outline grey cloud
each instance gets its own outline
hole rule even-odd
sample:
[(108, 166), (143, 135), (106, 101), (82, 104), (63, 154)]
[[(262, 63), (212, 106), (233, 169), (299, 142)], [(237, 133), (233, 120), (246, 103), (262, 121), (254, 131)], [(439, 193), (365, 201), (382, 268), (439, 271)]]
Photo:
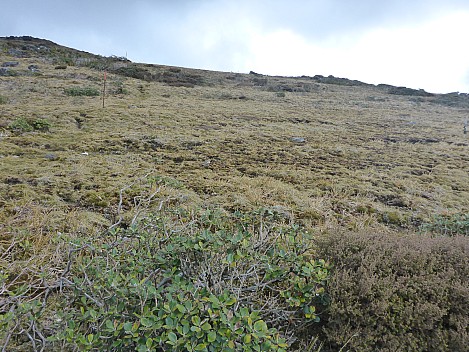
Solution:
[[(221, 70), (230, 70), (239, 67), (239, 62), (247, 59), (251, 52), (249, 36), (253, 30), (262, 35), (286, 29), (302, 37), (306, 42), (319, 44), (332, 38), (341, 37), (353, 39), (370, 30), (380, 28), (416, 25), (446, 11), (469, 10), (469, 2), (465, 0), (381, 0), (291, 0), (176, 0), (160, 1), (140, 0), (136, 1), (110, 0), (97, 1), (85, 0), (78, 1), (62, 0), (14, 0), (0, 10), (0, 35), (30, 35), (52, 40), (60, 44), (104, 55), (127, 55), (131, 60), (136, 61)], [(209, 45), (203, 45), (215, 35), (215, 40)]]
[(0, 16), (0, 32), (4, 35), (40, 35), (59, 40), (65, 44), (69, 43), (68, 36), (75, 43), (82, 44), (86, 42), (85, 35), (94, 35), (99, 38), (106, 39), (114, 45), (121, 43), (135, 51), (140, 44), (142, 53), (152, 50), (145, 45), (156, 46), (169, 55), (173, 50), (180, 55), (187, 43), (180, 28), (197, 32), (199, 28), (188, 28), (186, 24), (191, 23), (194, 16), (203, 17), (203, 21), (213, 21), (214, 17), (222, 15), (229, 19), (224, 26), (230, 26), (241, 20), (245, 19), (267, 31), (287, 28), (310, 40), (321, 40), (337, 34), (352, 34), (363, 31), (372, 26), (379, 26), (399, 22), (417, 22), (428, 15), (449, 7), (469, 9), (469, 2), (462, 0), (447, 0), (443, 2), (435, 0), (419, 0), (415, 1), (401, 0), (378, 1), (372, 0), (299, 0), (295, 1), (263, 0), (209, 0), (193, 1), (187, 0), (155, 1), (143, 0), (130, 2), (121, 0), (107, 1), (74, 1), (66, 0), (38, 1), (16, 0), (3, 7)]
[(469, 10), (469, 2), (462, 0), (448, 0), (443, 2), (438, 0), (419, 0), (415, 1), (401, 0), (384, 1), (368, 0), (322, 0), (310, 1), (304, 0), (291, 2), (274, 0), (270, 1), (253, 2), (242, 0), (241, 3), (246, 7), (246, 11), (255, 11), (258, 19), (264, 27), (269, 29), (285, 27), (291, 29), (304, 36), (311, 39), (324, 39), (332, 35), (360, 32), (370, 27), (378, 27), (393, 24), (417, 24), (432, 15), (438, 14), (445, 10), (452, 9)]

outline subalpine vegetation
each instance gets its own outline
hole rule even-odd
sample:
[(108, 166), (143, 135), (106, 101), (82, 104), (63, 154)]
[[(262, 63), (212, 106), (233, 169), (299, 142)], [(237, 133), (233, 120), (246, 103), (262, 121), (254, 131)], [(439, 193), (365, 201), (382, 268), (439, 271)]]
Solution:
[[(0, 302), (0, 351), (15, 351), (465, 351), (469, 343), (469, 238), (469, 138), (463, 129), (469, 103), (467, 94), (433, 94), (403, 87), (377, 86), (335, 77), (269, 77), (253, 72), (246, 74), (215, 72), (129, 62), (126, 58), (97, 56), (29, 37), (0, 39)], [(103, 70), (108, 71), (103, 109)]]

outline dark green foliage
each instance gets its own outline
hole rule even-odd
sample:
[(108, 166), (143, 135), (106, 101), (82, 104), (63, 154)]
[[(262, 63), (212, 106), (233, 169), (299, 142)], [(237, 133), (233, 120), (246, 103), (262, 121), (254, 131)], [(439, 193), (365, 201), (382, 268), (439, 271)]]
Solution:
[(204, 77), (197, 74), (193, 74), (185, 72), (176, 72), (170, 69), (170, 70), (157, 75), (154, 75), (153, 79), (167, 84), (171, 86), (192, 88), (197, 85), (204, 85)]
[(313, 77), (302, 76), (302, 78), (308, 78), (320, 83), (331, 84), (347, 86), (369, 86), (371, 85), (357, 80), (352, 80), (345, 78), (334, 77), (333, 75), (329, 75), (328, 77), (325, 77), (321, 75), (316, 75)]
[(310, 340), (306, 334), (307, 328), (320, 320), (315, 307), (323, 301), (325, 282), (328, 276), (328, 266), (323, 260), (315, 260), (308, 252), (309, 235), (295, 225), (285, 225), (273, 212), (261, 211), (255, 214), (227, 216), (217, 211), (207, 211), (197, 216), (180, 210), (172, 214), (150, 215), (139, 224), (126, 229), (114, 228), (98, 242), (90, 244), (81, 243), (71, 280), (70, 291), (66, 293), (61, 319), (66, 323), (66, 327), (56, 326), (60, 332), (52, 340), (79, 346), (80, 350), (149, 351), (281, 351), (303, 339)]
[(113, 73), (125, 76), (142, 80), (151, 80), (152, 76), (152, 75), (147, 69), (140, 67), (136, 65), (129, 65), (125, 67), (121, 67), (115, 70), (113, 70)]
[(462, 108), (466, 109), (469, 108), (469, 94), (465, 93), (462, 93), (454, 92), (452, 93), (435, 95), (434, 99), (430, 100), (432, 103), (446, 106)]
[(455, 214), (451, 215), (439, 215), (435, 217), (431, 223), (422, 224), (421, 228), (424, 232), (428, 231), (438, 235), (446, 236), (450, 236), (461, 235), (469, 236), (469, 214)]
[(390, 87), (388, 91), (389, 94), (399, 95), (412, 96), (429, 97), (434, 95), (430, 93), (429, 93), (422, 89), (417, 90), (415, 89), (404, 87)]
[(421, 235), (396, 236), (380, 234), (364, 234), (340, 233), (329, 237), (321, 243), (321, 255), (331, 260), (334, 268), (326, 289), (332, 299), (325, 320), (324, 333), (331, 348), (336, 351), (348, 341), (347, 348), (352, 351), (465, 351), (469, 343), (469, 317), (467, 313), (469, 305), (469, 246), (465, 237), (445, 237), (433, 238)]
[(66, 88), (64, 91), (66, 95), (71, 96), (99, 96), (101, 92), (97, 89), (93, 87), (69, 87), (71, 88)]
[(51, 126), (49, 122), (45, 119), (39, 118), (32, 119), (28, 119), (21, 117), (10, 123), (8, 126), (9, 129), (17, 133), (20, 133), (36, 131), (45, 132), (49, 131)]
[(135, 64), (134, 64), (112, 70), (113, 73), (142, 80), (151, 81), (156, 81), (165, 83), (171, 86), (184, 87), (192, 88), (196, 85), (204, 85), (204, 79), (201, 75), (187, 73), (178, 68), (170, 68), (168, 71), (152, 73), (147, 69)]

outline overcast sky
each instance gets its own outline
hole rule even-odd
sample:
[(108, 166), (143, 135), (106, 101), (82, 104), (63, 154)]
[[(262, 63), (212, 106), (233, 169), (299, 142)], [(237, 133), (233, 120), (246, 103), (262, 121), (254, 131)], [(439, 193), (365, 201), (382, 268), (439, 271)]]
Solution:
[(256, 71), (262, 74), (296, 76), (332, 75), (376, 84), (381, 83), (418, 88), (437, 93), (469, 92), (469, 0), (274, 0), (170, 0), (166, 1), (148, 0), (127, 1), (119, 0), (13, 0), (2, 5), (0, 11), (0, 36), (27, 35), (51, 40), (63, 45), (102, 55), (127, 56), (132, 61), (225, 71), (242, 72)]

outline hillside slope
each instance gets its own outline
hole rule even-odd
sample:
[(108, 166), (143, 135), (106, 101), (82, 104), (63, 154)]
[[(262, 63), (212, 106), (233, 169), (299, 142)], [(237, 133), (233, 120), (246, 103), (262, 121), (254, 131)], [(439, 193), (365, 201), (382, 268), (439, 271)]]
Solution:
[[(0, 39), (0, 226), (0, 267), (7, 272), (23, 273), (23, 281), (28, 275), (21, 268), (49, 265), (56, 274), (63, 267), (65, 247), (58, 247), (57, 243), (97, 235), (116, 223), (125, 228), (132, 224), (137, 212), (145, 208), (150, 197), (157, 208), (164, 204), (189, 209), (217, 208), (229, 214), (267, 209), (303, 226), (315, 235), (351, 230), (371, 229), (386, 233), (434, 232), (438, 234), (467, 234), (469, 207), (469, 135), (463, 133), (463, 123), (468, 118), (469, 96), (457, 93), (441, 95), (386, 85), (377, 86), (333, 77), (275, 77), (252, 73), (216, 72), (158, 65), (133, 63), (123, 58), (107, 58), (60, 46), (51, 42), (28, 37)], [(104, 109), (102, 98), (104, 69), (107, 73)]]
[[(1, 177), (2, 219), (14, 219), (15, 211), (26, 204), (59, 214), (72, 211), (82, 214), (92, 210), (103, 223), (109, 223), (109, 216), (118, 201), (119, 190), (147, 172), (176, 179), (205, 204), (217, 204), (229, 210), (271, 206), (283, 207), (308, 223), (327, 227), (339, 225), (348, 226), (362, 222), (381, 223), (408, 228), (428, 222), (437, 214), (467, 213), (469, 201), (467, 135), (463, 135), (463, 122), (468, 110), (433, 103), (441, 96), (405, 96), (390, 94), (381, 87), (340, 85), (320, 83), (308, 77), (291, 78), (203, 71), (153, 65), (133, 64), (122, 59), (107, 59), (80, 52), (32, 41), (21, 42), (1, 39), (1, 62), (19, 62), (18, 66), (4, 69), (7, 73), (1, 79), (2, 173)], [(101, 108), (101, 96), (73, 96), (73, 89), (90, 88), (100, 95), (103, 75), (98, 66), (109, 66), (106, 108)], [(30, 130), (14, 127), (22, 119), (47, 121), (47, 131)], [(129, 73), (143, 72), (141, 80), (122, 76)], [(55, 231), (54, 225), (45, 224), (46, 231)], [(66, 69), (54, 69), (68, 63)], [(38, 70), (27, 70), (33, 64)]]

